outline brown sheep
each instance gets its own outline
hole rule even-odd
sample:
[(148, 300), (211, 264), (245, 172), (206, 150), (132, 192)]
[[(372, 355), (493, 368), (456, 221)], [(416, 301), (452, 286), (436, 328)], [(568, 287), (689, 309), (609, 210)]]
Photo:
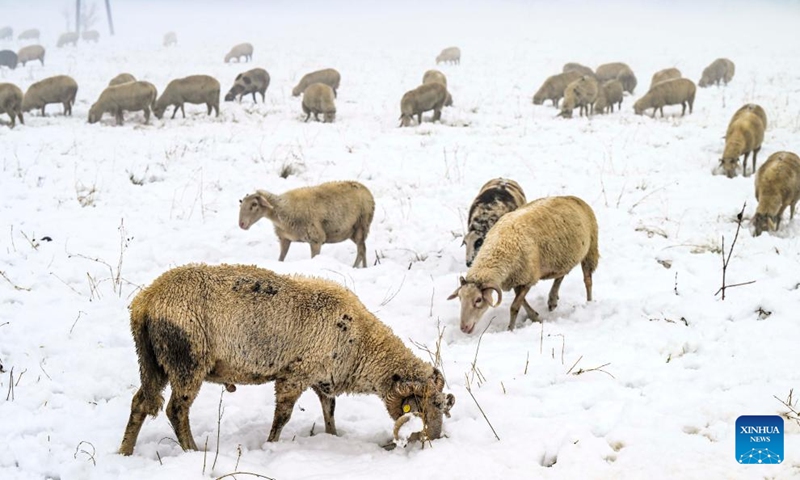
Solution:
[(335, 95), (331, 87), (322, 83), (315, 83), (308, 86), (304, 92), (301, 104), (302, 110), (306, 115), (305, 122), (307, 122), (313, 113), (315, 120), (319, 121), (318, 114), (322, 113), (324, 122), (329, 124), (335, 120), (336, 109), (334, 100)]
[(234, 84), (225, 96), (225, 101), (231, 101), (238, 98), (240, 103), (243, 95), (252, 94), (253, 100), (257, 104), (256, 93), (260, 93), (262, 97), (262, 103), (265, 102), (265, 93), (270, 83), (270, 77), (267, 71), (262, 68), (255, 68), (239, 74), (235, 79)]
[(113, 78), (109, 81), (108, 86), (113, 86), (134, 81), (137, 79), (131, 74), (127, 73), (121, 73)]
[(440, 62), (455, 64), (460, 64), (461, 54), (460, 48), (456, 47), (449, 47), (442, 50), (440, 54), (436, 58), (436, 62), (437, 66)]
[(184, 103), (206, 104), (208, 115), (215, 111), (217, 118), (219, 114), (220, 86), (218, 81), (209, 75), (193, 75), (187, 77), (171, 80), (154, 105), (153, 112), (158, 119), (162, 118), (166, 109), (170, 106), (174, 106), (172, 117), (174, 119), (179, 107), (185, 119)]
[(0, 114), (8, 114), (11, 120), (11, 128), (14, 128), (16, 124), (17, 117), (22, 125), (24, 121), (22, 110), (22, 105), (23, 95), (21, 90), (16, 85), (9, 83), (0, 83)]
[(602, 84), (598, 90), (598, 95), (594, 107), (594, 112), (604, 113), (608, 110), (614, 113), (614, 105), (617, 104), (619, 109), (621, 109), (623, 98), (623, 86), (619, 80), (608, 80)]
[(248, 43), (244, 43), (234, 46), (225, 56), (224, 62), (228, 63), (235, 58), (239, 62), (241, 61), (241, 57), (245, 57), (245, 61), (251, 61), (254, 50), (252, 44)]
[(375, 205), (373, 196), (364, 185), (354, 181), (326, 182), (316, 186), (298, 188), (277, 195), (261, 190), (246, 196), (240, 202), (239, 227), (245, 231), (262, 218), (267, 218), (273, 223), (275, 233), (280, 242), (280, 250), (279, 261), (284, 261), (292, 242), (301, 242), (310, 244), (312, 258), (319, 254), (323, 244), (338, 243), (349, 239), (357, 244), (357, 255), (353, 267), (366, 267), (366, 241), (374, 214)]
[(36, 60), (40, 61), (42, 66), (44, 65), (45, 49), (40, 45), (30, 45), (20, 49), (18, 53), (18, 60), (24, 67), (27, 62)]
[(620, 62), (615, 62), (601, 65), (597, 68), (596, 73), (598, 81), (602, 82), (614, 79), (618, 80), (622, 83), (624, 91), (628, 92), (632, 94), (637, 84), (637, 80), (632, 70), (627, 64)]
[(35, 83), (28, 87), (23, 99), (22, 106), (24, 113), (34, 109), (40, 109), (43, 117), (45, 114), (45, 108), (47, 104), (56, 103), (61, 103), (64, 108), (64, 115), (72, 115), (72, 108), (75, 102), (78, 86), (75, 80), (71, 77), (64, 75), (50, 77)]
[[(495, 308), (502, 302), (502, 292), (513, 288), (516, 295), (510, 310), (509, 330), (514, 330), (519, 308), (524, 307), (531, 321), (540, 321), (539, 314), (525, 301), (525, 294), (540, 280), (555, 279), (548, 297), (548, 307), (551, 312), (557, 307), (559, 290), (564, 277), (579, 263), (582, 268), (587, 300), (592, 301), (592, 274), (596, 269), (599, 261), (597, 221), (591, 207), (578, 197), (566, 196), (539, 199), (501, 217), (488, 233), (482, 248), (457, 289), (448, 299), (461, 298), (461, 330), (465, 333), (471, 333), (490, 305)], [(497, 293), (497, 300), (492, 302), (492, 292)]]
[(316, 83), (321, 83), (330, 86), (333, 90), (335, 98), (340, 84), (341, 76), (339, 72), (333, 68), (329, 68), (309, 73), (303, 76), (298, 84), (292, 89), (292, 95), (296, 97), (303, 93), (309, 85)]
[(718, 58), (707, 67), (703, 71), (701, 78), (698, 84), (701, 87), (706, 87), (715, 84), (719, 85), (722, 81), (726, 86), (731, 80), (735, 73), (735, 66), (733, 62), (726, 58)]
[(787, 206), (790, 208), (790, 220), (793, 219), (796, 205), (800, 197), (800, 157), (791, 152), (782, 151), (772, 154), (764, 164), (759, 168), (755, 182), (755, 194), (758, 204), (753, 221), (755, 229), (755, 236), (759, 236), (764, 231), (777, 231), (780, 226), (782, 216)]
[(482, 186), (478, 194), (471, 204), (468, 215), (468, 232), (465, 236), (463, 243), (466, 247), (466, 266), (470, 267), (475, 257), (478, 253), (484, 242), (488, 232), (500, 217), (523, 206), (527, 202), (524, 191), (516, 181), (502, 178), (496, 178), (489, 181)]
[(572, 72), (576, 72), (583, 76), (588, 75), (595, 76), (594, 72), (591, 68), (578, 63), (571, 62), (564, 65), (562, 69), (562, 73)]
[(694, 82), (688, 79), (682, 78), (659, 82), (634, 104), (634, 110), (637, 115), (642, 115), (646, 109), (653, 108), (652, 118), (659, 109), (663, 118), (663, 106), (682, 104), (682, 112), (681, 116), (685, 115), (687, 103), (689, 107), (689, 113), (692, 113), (696, 89)]
[(157, 95), (157, 88), (152, 84), (145, 81), (136, 81), (108, 87), (103, 91), (98, 99), (90, 108), (88, 120), (90, 124), (98, 122), (106, 112), (114, 114), (117, 126), (123, 124), (125, 111), (143, 111), (146, 125), (149, 121), (150, 111), (154, 107)]
[(66, 45), (71, 44), (72, 46), (76, 46), (79, 39), (78, 33), (74, 32), (67, 32), (60, 35), (57, 42), (57, 47), (60, 48)]
[(546, 99), (552, 100), (554, 107), (558, 107), (558, 103), (563, 96), (567, 86), (576, 80), (583, 77), (578, 71), (570, 71), (548, 77), (539, 89), (534, 95), (532, 101), (533, 105), (542, 105)]
[(767, 124), (766, 112), (757, 104), (746, 104), (736, 111), (731, 119), (726, 134), (724, 151), (720, 163), (725, 174), (730, 178), (736, 177), (740, 158), (744, 154), (743, 175), (747, 177), (747, 161), (749, 154), (753, 152), (752, 170), (755, 174), (756, 168), (756, 157), (761, 148)]
[(267, 441), (277, 443), (300, 395), (311, 387), (321, 402), (326, 434), (336, 435), (334, 398), (343, 394), (374, 394), (380, 397), (392, 419), (397, 421), (411, 405), (417, 406), (423, 418), (425, 437), (435, 439), (441, 437), (443, 420), (455, 403), (453, 394), (443, 394), (444, 380), (439, 371), (416, 356), (390, 329), (364, 307), (355, 294), (334, 282), (318, 278), (279, 274), (253, 266), (235, 265), (187, 265), (167, 271), (136, 296), (131, 304), (131, 328), (138, 358), (141, 386), (133, 397), (130, 415), (119, 451), (122, 455), (131, 455), (146, 415), (156, 416), (163, 405), (162, 393), (168, 382), (173, 391), (165, 412), (183, 450), (198, 450), (189, 423), (189, 411), (204, 381), (227, 385), (275, 383), (275, 414)]
[(418, 124), (422, 124), (422, 114), (427, 111), (434, 110), (433, 122), (439, 121), (441, 117), (441, 110), (447, 98), (447, 90), (441, 83), (429, 83), (420, 86), (413, 90), (406, 92), (401, 99), (401, 114), (399, 119), (402, 127), (410, 126), (413, 116), (417, 116)]
[(594, 104), (597, 98), (599, 88), (597, 80), (592, 76), (586, 75), (574, 81), (567, 86), (564, 93), (564, 101), (559, 115), (571, 119), (574, 108), (578, 107), (581, 117), (585, 113), (587, 117), (594, 111)]
[[(443, 84), (447, 89), (447, 80), (445, 75), (439, 70), (432, 69), (426, 71), (423, 76), (422, 84), (433, 83), (437, 82)], [(444, 106), (452, 106), (453, 102), (452, 97), (448, 89), (447, 97), (445, 101)]]
[(670, 80), (683, 77), (679, 69), (672, 67), (670, 68), (664, 69), (654, 73), (651, 80), (650, 89), (652, 89), (654, 85), (663, 81)]

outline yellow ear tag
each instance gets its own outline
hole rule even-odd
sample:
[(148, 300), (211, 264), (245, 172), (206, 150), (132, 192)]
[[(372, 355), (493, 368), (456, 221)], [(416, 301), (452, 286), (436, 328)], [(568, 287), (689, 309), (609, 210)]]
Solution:
[(402, 408), (404, 413), (409, 413), (411, 409), (410, 405), (406, 404), (402, 406), (404, 407)]

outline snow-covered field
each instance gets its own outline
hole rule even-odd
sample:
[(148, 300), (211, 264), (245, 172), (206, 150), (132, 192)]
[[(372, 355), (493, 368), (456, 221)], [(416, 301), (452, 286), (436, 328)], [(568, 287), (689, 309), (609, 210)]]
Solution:
[[(756, 207), (752, 178), (713, 176), (730, 115), (745, 102), (763, 105), (770, 119), (759, 164), (777, 150), (800, 151), (800, 50), (797, 2), (692, 4), (676, 2), (598, 7), (569, 2), (556, 8), (503, 2), (475, 6), (410, 4), (378, 10), (369, 3), (210, 3), (114, 2), (118, 36), (110, 38), (101, 22), (102, 42), (57, 50), (54, 41), (64, 25), (59, 2), (2, 2), (2, 21), (16, 28), (41, 27), (47, 64), (0, 71), (0, 80), (23, 87), (53, 74), (71, 74), (80, 85), (73, 118), (53, 104), (45, 118), (28, 113), (25, 126), (0, 125), (0, 364), (0, 479), (215, 478), (237, 470), (278, 478), (788, 478), (800, 475), (800, 424), (786, 420), (786, 459), (781, 466), (741, 466), (734, 459), (735, 422), (739, 415), (778, 414), (788, 410), (778, 401), (799, 387), (800, 219), (785, 222), (780, 232), (753, 238), (748, 223)], [(180, 451), (165, 415), (146, 420), (133, 457), (116, 455), (139, 377), (126, 307), (138, 290), (167, 269), (190, 262), (253, 264), (280, 272), (324, 276), (347, 286), (423, 359), (429, 356), (414, 343), (434, 349), (439, 334), (446, 389), (458, 398), (442, 438), (423, 450), (417, 444), (388, 452), (379, 447), (391, 438), (392, 422), (377, 396), (340, 397), (337, 405), (339, 437), (326, 436), (316, 395), (304, 393), (278, 443), (266, 443), (274, 406), (273, 385), (245, 386), (221, 396), (222, 386), (205, 384), (190, 413), (195, 439), (208, 453)], [(543, 325), (518, 321), (515, 332), (507, 332), (510, 294), (468, 336), (459, 330), (459, 304), (445, 300), (466, 270), (461, 239), (470, 202), (484, 181), (501, 176), (518, 180), (529, 198), (576, 194), (594, 207), (600, 227), (600, 263), (594, 278), (594, 302), (586, 303), (579, 269), (566, 277), (556, 311), (546, 312), (547, 281), (533, 287), (527, 298), (544, 319)], [(305, 244), (295, 244), (284, 263), (277, 262), (278, 242), (265, 219), (246, 232), (237, 227), (238, 199), (258, 188), (275, 192), (336, 179), (356, 179), (372, 189), (378, 208), (367, 243), (369, 269), (351, 269), (356, 247), (350, 242), (325, 246), (313, 261)], [(124, 70), (163, 89), (170, 79), (200, 72), (217, 77), (226, 92), (238, 72), (256, 65), (266, 68), (272, 77), (266, 104), (222, 103), (220, 118), (207, 117), (203, 106), (187, 106), (187, 119), (142, 121), (141, 114), (128, 114), (125, 126), (115, 127), (110, 116), (94, 126), (86, 123), (88, 110), (110, 78)], [(594, 66), (609, 61), (627, 61), (640, 81), (634, 95), (625, 97), (622, 113), (566, 120), (551, 106), (532, 106), (531, 96), (545, 78), (571, 60)], [(675, 65), (696, 82), (707, 63), (720, 56), (732, 58), (738, 70), (729, 87), (698, 89), (693, 115), (679, 117), (680, 107), (667, 107), (665, 119), (634, 116), (632, 106), (657, 70)], [(397, 129), (401, 95), (419, 84), (441, 47), (458, 44), (464, 53), (461, 66), (438, 66), (447, 75), (456, 106), (444, 110), (441, 123)], [(331, 66), (342, 72), (335, 124), (306, 123), (291, 88), (305, 72)], [(727, 283), (756, 282), (728, 290), (725, 301), (714, 295), (721, 284), (721, 236), (729, 249), (744, 201), (745, 220), (727, 270)], [(254, 62), (243, 66), (221, 62), (229, 47), (243, 40), (255, 44)], [(161, 36), (172, 28), (178, 33), (178, 47), (161, 48)], [(16, 40), (0, 42), (0, 49), (23, 46)]]

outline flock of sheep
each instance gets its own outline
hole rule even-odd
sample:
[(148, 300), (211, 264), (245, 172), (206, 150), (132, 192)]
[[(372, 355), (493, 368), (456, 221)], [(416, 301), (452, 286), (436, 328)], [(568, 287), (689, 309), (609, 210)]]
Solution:
[[(188, 412), (204, 381), (222, 383), (232, 392), (236, 385), (275, 382), (276, 408), (268, 441), (277, 441), (300, 395), (309, 387), (319, 396), (327, 433), (335, 434), (335, 397), (344, 393), (378, 394), (398, 427), (414, 416), (422, 418), (423, 427), (413, 438), (427, 440), (441, 437), (443, 420), (455, 403), (455, 396), (443, 393), (443, 374), (418, 358), (346, 288), (327, 280), (277, 274), (254, 266), (190, 265), (168, 270), (135, 297), (131, 306), (131, 325), (140, 368), (141, 386), (134, 396), (120, 452), (130, 456), (146, 415), (156, 415), (164, 403), (161, 393), (169, 382), (173, 392), (165, 411), (183, 449), (197, 449), (189, 424)], [(592, 276), (599, 262), (599, 227), (591, 206), (573, 195), (528, 200), (519, 183), (498, 177), (484, 184), (471, 204), (465, 241), (467, 272), (448, 299), (460, 299), (461, 330), (469, 335), (489, 307), (498, 307), (504, 291), (514, 290), (507, 329), (513, 330), (521, 307), (532, 321), (542, 321), (524, 297), (539, 280), (554, 279), (546, 304), (551, 311), (558, 306), (560, 284), (568, 273), (580, 264), (588, 302), (592, 300)], [(324, 244), (352, 240), (358, 249), (353, 267), (367, 267), (366, 242), (375, 212), (375, 200), (366, 186), (354, 181), (339, 181), (291, 190), (280, 194), (259, 190), (240, 199), (239, 226), (245, 231), (262, 218), (270, 219), (280, 243), (279, 261), (283, 261), (292, 242), (308, 243), (313, 258)], [(173, 119), (186, 103), (207, 105), (208, 114), (219, 114), (220, 83), (208, 75), (196, 75), (171, 81), (159, 96), (153, 84), (124, 73), (113, 79), (88, 111), (90, 124), (110, 112), (121, 125), (125, 111), (143, 111), (146, 124), (151, 112), (160, 119), (171, 105)], [(581, 116), (620, 110), (624, 92), (633, 93), (638, 80), (625, 63), (605, 64), (595, 70), (570, 62), (560, 73), (547, 78), (532, 99), (535, 105), (550, 99), (566, 118), (578, 107)], [(800, 193), (800, 158), (791, 152), (776, 152), (757, 170), (755, 234), (776, 230), (787, 206), (792, 218)], [(721, 167), (730, 178), (736, 175), (743, 155), (745, 176), (750, 152), (754, 171), (768, 121), (760, 105), (746, 104), (734, 114), (727, 131)], [(71, 114), (78, 86), (72, 78), (61, 75), (36, 82), (24, 93), (12, 84), (0, 84), (0, 111), (23, 123), (23, 112), (62, 102), (65, 116)], [(422, 84), (401, 97), (401, 126), (422, 121), (422, 113), (433, 110), (433, 122), (440, 119), (443, 107), (454, 104), (444, 74), (435, 69), (424, 73)], [(302, 97), (301, 107), (307, 118), (335, 121), (335, 101), (341, 78), (337, 70), (327, 69), (305, 74), (291, 93)], [(635, 114), (672, 105), (693, 108), (696, 86), (673, 67), (654, 73), (648, 92), (634, 103)], [(224, 99), (229, 101), (260, 93), (263, 101), (271, 78), (265, 69), (257, 68), (239, 74)], [(719, 58), (703, 71), (699, 87), (730, 82), (735, 72), (732, 61)], [(224, 60), (252, 60), (253, 46), (246, 43), (233, 47)], [(442, 51), (435, 61), (460, 64), (461, 50), (453, 46)], [(166, 46), (178, 42), (172, 31), (163, 38)]]

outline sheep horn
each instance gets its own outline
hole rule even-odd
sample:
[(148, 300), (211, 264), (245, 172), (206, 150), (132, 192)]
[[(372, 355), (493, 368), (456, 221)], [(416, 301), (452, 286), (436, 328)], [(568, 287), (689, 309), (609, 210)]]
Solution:
[(502, 293), (501, 289), (494, 285), (486, 285), (482, 290), (483, 293), (487, 290), (492, 290), (496, 292), (497, 296), (497, 301), (493, 303), (491, 301), (489, 302), (490, 306), (495, 307), (497, 307), (502, 301)]
[[(393, 431), (393, 436), (395, 443), (400, 442), (399, 433), (402, 426), (414, 417), (422, 418), (422, 414), (419, 412), (410, 412), (403, 415), (396, 420)], [(409, 436), (408, 441), (411, 442), (418, 440), (424, 435), (424, 426), (422, 431), (413, 433)]]

